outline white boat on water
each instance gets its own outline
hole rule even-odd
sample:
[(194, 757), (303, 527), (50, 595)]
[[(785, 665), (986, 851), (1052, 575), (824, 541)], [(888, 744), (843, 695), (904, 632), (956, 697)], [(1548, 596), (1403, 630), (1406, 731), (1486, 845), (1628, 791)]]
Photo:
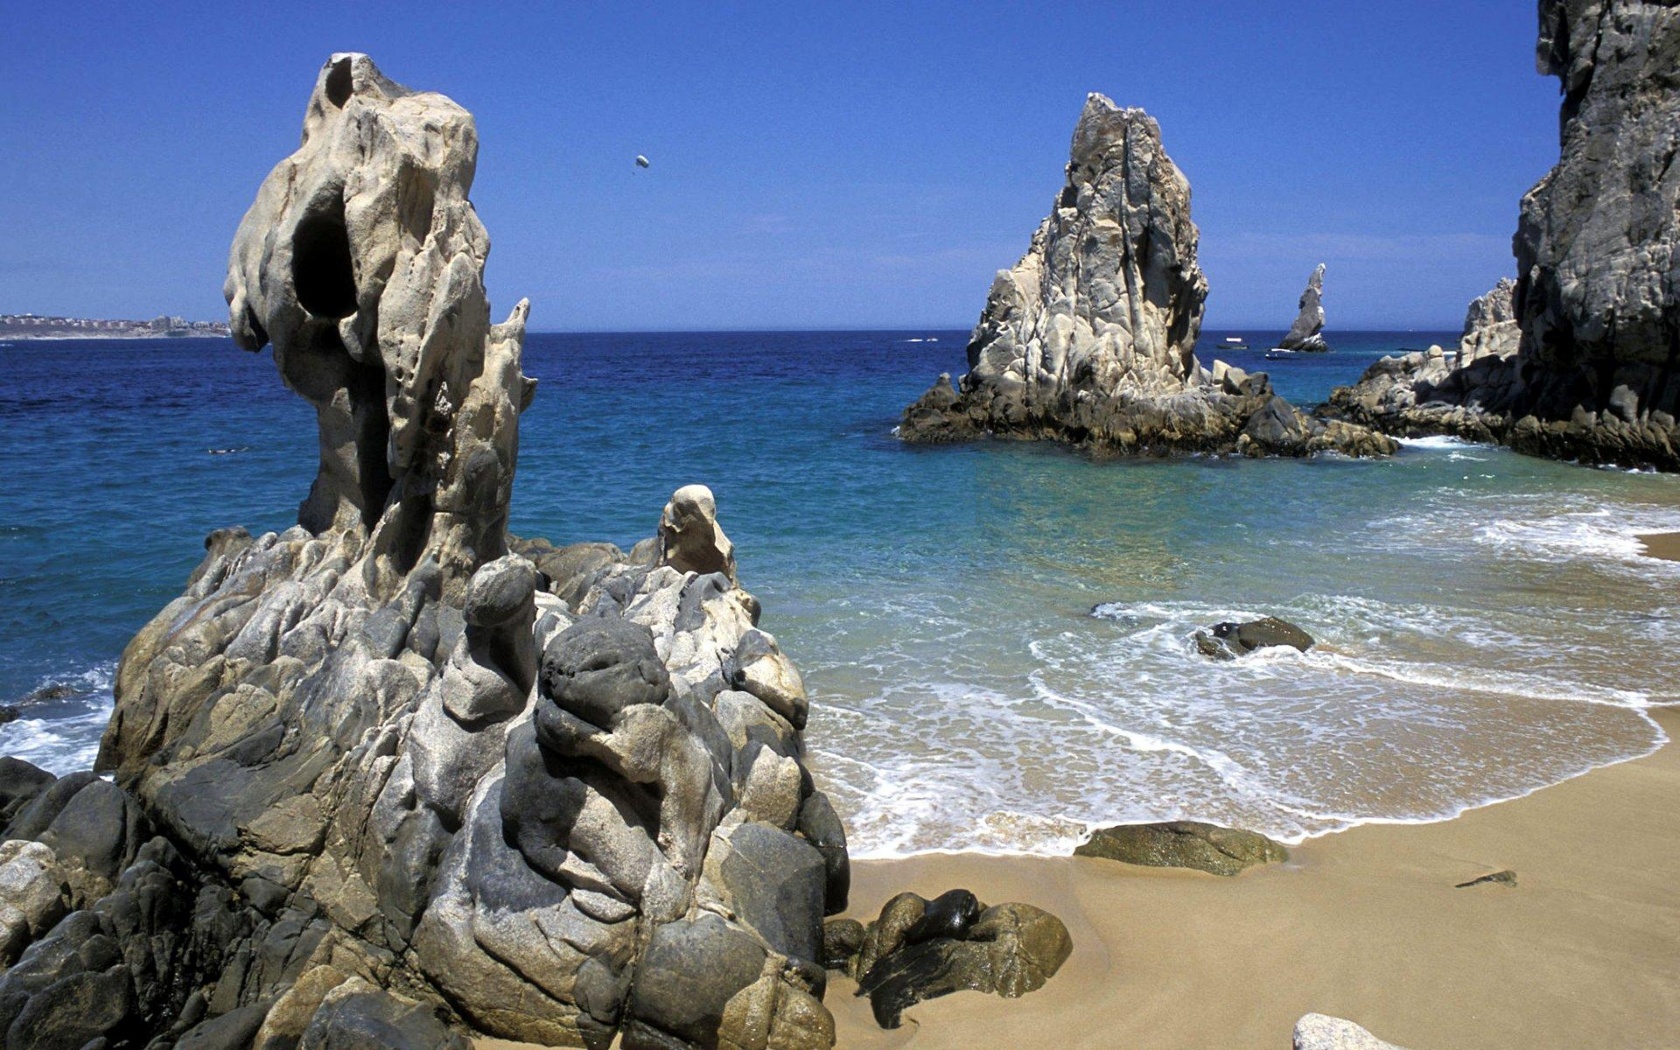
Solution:
[(1282, 360), (1296, 358), (1305, 355), (1298, 351), (1279, 347), (1275, 347), (1265, 352), (1265, 359), (1270, 360)]
[(1220, 349), (1233, 350), (1245, 350), (1249, 349), (1249, 345), (1243, 337), (1226, 337), (1223, 341)]

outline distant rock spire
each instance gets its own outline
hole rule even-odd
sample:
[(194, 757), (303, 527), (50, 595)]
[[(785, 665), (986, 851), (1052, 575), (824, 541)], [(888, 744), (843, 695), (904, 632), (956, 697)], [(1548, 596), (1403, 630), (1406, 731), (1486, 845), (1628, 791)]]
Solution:
[(1321, 334), (1325, 321), (1325, 314), (1322, 303), (1325, 264), (1320, 263), (1313, 272), (1299, 301), (1299, 314), (1285, 337), (1279, 344), (1279, 348), (1303, 352), (1325, 352), (1330, 349)]

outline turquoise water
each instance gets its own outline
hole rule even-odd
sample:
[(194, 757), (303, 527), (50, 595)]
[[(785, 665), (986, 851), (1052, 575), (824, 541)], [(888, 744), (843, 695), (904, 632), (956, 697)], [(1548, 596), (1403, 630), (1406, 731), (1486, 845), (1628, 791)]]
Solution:
[[(1248, 826), (1291, 840), (1368, 820), (1432, 820), (1651, 750), (1662, 738), (1643, 708), (1677, 700), (1680, 566), (1641, 557), (1635, 533), (1680, 528), (1680, 478), (1573, 467), (1440, 440), (1411, 444), (1391, 460), (1101, 462), (1067, 449), (1005, 444), (908, 449), (890, 435), (899, 411), (941, 371), (962, 372), (965, 332), (531, 335), (525, 369), (542, 383), (524, 422), (512, 528), (559, 542), (605, 539), (627, 546), (651, 532), (669, 492), (690, 481), (709, 484), (765, 621), (804, 672), (815, 706), (807, 737), (815, 771), (840, 806), (860, 856), (942, 849), (1065, 851), (1089, 823), (1190, 817)], [(26, 344), (0, 349), (0, 422), (8, 441), (7, 498), (0, 506), (0, 702), (61, 682), (71, 695), (23, 701), (23, 718), (0, 728), (0, 750), (61, 770), (88, 764), (110, 705), (109, 678), (125, 640), (180, 589), (213, 527), (285, 528), (314, 473), (313, 412), (281, 387), (268, 355), (244, 355), (221, 341)], [(1377, 353), (1453, 340), (1452, 333), (1338, 333), (1327, 357), (1262, 364), (1259, 351), (1226, 355), (1242, 368), (1269, 369), (1281, 393), (1306, 404), (1356, 376)], [(1217, 620), (1272, 613), (1300, 622), (1321, 646), (1218, 665), (1194, 655), (1190, 632)], [(1243, 332), (1259, 348), (1281, 333)]]

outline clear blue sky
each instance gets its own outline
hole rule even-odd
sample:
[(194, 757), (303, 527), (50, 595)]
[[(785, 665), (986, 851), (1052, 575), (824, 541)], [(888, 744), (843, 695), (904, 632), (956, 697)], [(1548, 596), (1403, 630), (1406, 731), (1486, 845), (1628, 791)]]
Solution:
[(971, 326), (995, 271), (1016, 261), (1059, 188), (1072, 128), (1088, 90), (1146, 109), (1161, 122), (1167, 149), (1191, 180), (1213, 327), (1286, 327), (1310, 268), (1326, 261), (1330, 327), (1457, 327), (1468, 300), (1514, 270), (1509, 247), (1520, 197), (1557, 159), (1557, 82), (1534, 73), (1534, 0), (1239, 2), (707, 4), (39, 4), (0, 0), (7, 38), (0, 82), (0, 311), (119, 317), (224, 317), (220, 293), (229, 239), (265, 173), (295, 147), (317, 67), (335, 50), (366, 50), (393, 80), (450, 95), (477, 115), (482, 149), (473, 197), (494, 243), (487, 279), (497, 314), (528, 295), (536, 330)]

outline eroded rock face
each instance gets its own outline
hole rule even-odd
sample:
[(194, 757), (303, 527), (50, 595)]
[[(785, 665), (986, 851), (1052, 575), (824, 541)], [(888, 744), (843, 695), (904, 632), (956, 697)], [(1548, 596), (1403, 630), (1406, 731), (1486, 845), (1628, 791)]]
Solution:
[(1521, 345), (1509, 353), (1470, 347), (1459, 362), (1388, 359), (1372, 368), (1353, 393), (1332, 403), (1339, 415), (1402, 433), (1446, 433), (1509, 444), (1520, 452), (1566, 459), (1680, 471), (1680, 372), (1680, 166), (1673, 163), (1680, 137), (1680, 6), (1620, 0), (1545, 0), (1540, 5), (1539, 70), (1562, 81), (1561, 154), (1559, 164), (1524, 197), (1514, 247), (1519, 275), (1510, 298)]
[(693, 485), (672, 496), (650, 558), (628, 557), (609, 544), (566, 548), (506, 536), (520, 412), (533, 390), (518, 368), (524, 305), (507, 325), (491, 326), (481, 278), (488, 241), (466, 197), (477, 152), (472, 118), (448, 99), (395, 86), (362, 55), (333, 55), (311, 96), (303, 147), (271, 174), (238, 231), (227, 284), (233, 328), (248, 350), (270, 339), (284, 380), (318, 407), (322, 469), (293, 529), (254, 538), (242, 528), (214, 532), (186, 588), (126, 648), (99, 763), (117, 782), (0, 762), (0, 815), (21, 847), (0, 850), (0, 954), (18, 960), (0, 978), (1, 1047), (141, 1045), (158, 1035), (185, 1047), (463, 1046), (477, 1034), (564, 1046), (822, 1048), (833, 1043), (820, 956), (822, 916), (843, 909), (849, 877), (843, 829), (801, 762), (808, 701), (798, 671), (757, 621), (758, 603), (739, 586), (710, 491)]
[(1279, 344), (1279, 348), (1301, 352), (1326, 352), (1330, 349), (1321, 333), (1325, 323), (1325, 314), (1322, 303), (1325, 264), (1320, 263), (1311, 275), (1299, 302), (1299, 313), (1285, 337)]
[(710, 489), (703, 485), (689, 485), (677, 490), (662, 512), (658, 535), (661, 563), (681, 570), (703, 573), (721, 573), (733, 582), (736, 578), (733, 546), (717, 522), (715, 499)]
[(321, 467), (298, 521), (312, 533), (365, 529), (377, 582), (387, 585), (430, 553), (453, 580), (502, 553), (517, 447), (516, 417), (533, 395), (534, 383), (519, 374), (519, 356), (529, 304), (521, 301), (505, 324), (492, 327), (482, 278), (490, 240), (468, 199), (477, 160), (477, 133), (471, 115), (441, 94), (411, 91), (387, 79), (364, 54), (337, 54), (323, 67), (309, 102), (301, 147), (268, 175), (234, 237), (225, 289), (234, 342), (252, 352), (272, 343), (281, 377), (318, 410)]
[(962, 441), (984, 436), (1065, 441), (1129, 453), (1220, 452), (1297, 455), (1332, 449), (1359, 455), (1393, 452), (1392, 442), (1355, 426), (1328, 424), (1299, 412), (1273, 394), (1268, 379), (1217, 363), (1209, 372), (1194, 357), (1208, 285), (1196, 261), (1198, 232), (1191, 219), (1189, 182), (1164, 151), (1158, 124), (1140, 109), (1122, 109), (1100, 94), (1089, 96), (1073, 136), (1065, 184), (1023, 258), (1010, 270), (999, 272), (968, 347), (969, 371), (955, 387), (946, 375), (905, 412), (898, 434), (914, 444)]

